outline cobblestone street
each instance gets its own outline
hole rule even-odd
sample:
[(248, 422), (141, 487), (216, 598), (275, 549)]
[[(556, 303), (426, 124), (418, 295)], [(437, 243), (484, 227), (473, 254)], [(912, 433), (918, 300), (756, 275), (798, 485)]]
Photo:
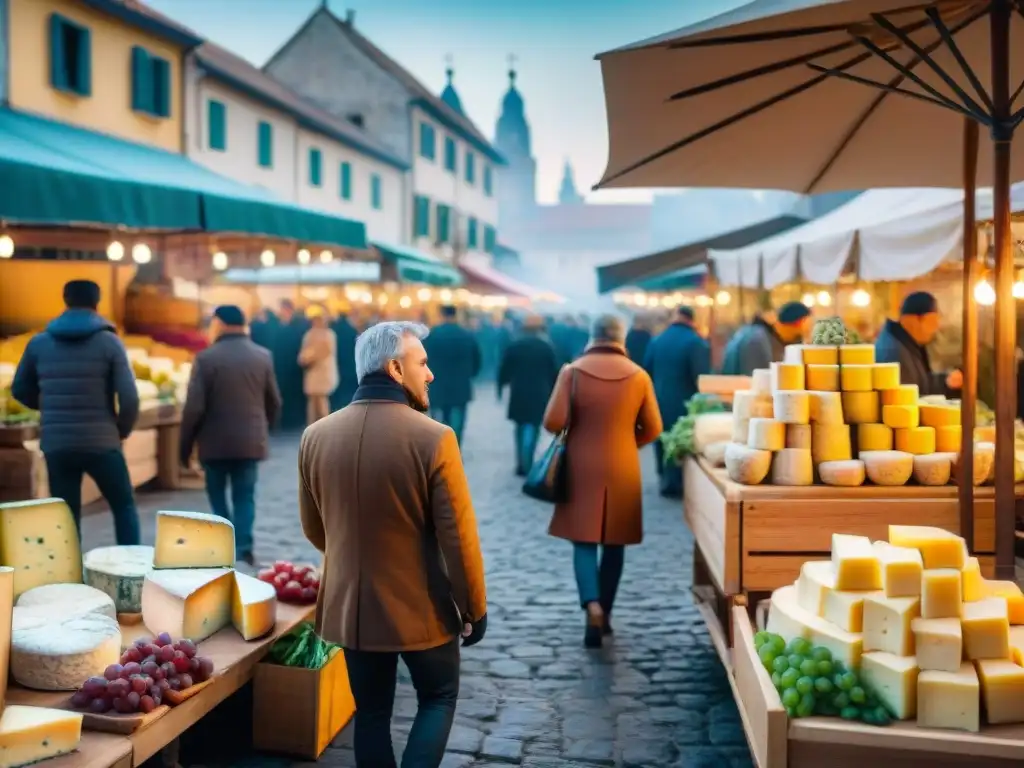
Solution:
[[(752, 764), (725, 675), (690, 596), (691, 544), (678, 504), (658, 498), (650, 452), (642, 456), (646, 480), (644, 545), (627, 550), (626, 569), (614, 616), (615, 639), (599, 652), (582, 648), (583, 616), (577, 604), (568, 543), (546, 536), (549, 508), (522, 496), (511, 470), (513, 450), (511, 429), (489, 386), (484, 385), (471, 409), (463, 450), (481, 532), (488, 577), (489, 627), (485, 642), (463, 653), (461, 695), (444, 768), (517, 765), (541, 768), (605, 765), (638, 767), (735, 768)], [(257, 558), (264, 563), (275, 559), (312, 560), (315, 553), (302, 536), (296, 512), (296, 436), (276, 439), (273, 458), (261, 467), (256, 534)], [(139, 494), (144, 541), (152, 542), (154, 512), (158, 509), (209, 510), (202, 492)], [(396, 706), (395, 749), (400, 750), (415, 711), (415, 697), (404, 677)], [(88, 516), (83, 527), (86, 549), (112, 542), (112, 526), (106, 512)], [(319, 760), (325, 766), (354, 766), (349, 727)], [(247, 766), (287, 766), (286, 760), (253, 756), (234, 763)]]

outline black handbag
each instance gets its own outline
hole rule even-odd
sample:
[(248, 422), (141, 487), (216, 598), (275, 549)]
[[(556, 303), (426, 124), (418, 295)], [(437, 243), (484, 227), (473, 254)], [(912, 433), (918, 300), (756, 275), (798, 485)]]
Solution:
[(572, 421), (573, 402), (576, 394), (576, 371), (572, 369), (567, 419), (565, 426), (553, 440), (544, 453), (532, 466), (521, 490), (526, 496), (542, 501), (558, 504), (568, 501), (567, 450), (567, 440)]

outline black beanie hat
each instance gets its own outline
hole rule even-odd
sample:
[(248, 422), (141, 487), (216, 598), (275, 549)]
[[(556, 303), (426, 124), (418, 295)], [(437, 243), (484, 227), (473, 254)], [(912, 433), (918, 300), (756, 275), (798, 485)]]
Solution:
[(780, 308), (777, 317), (779, 322), (783, 324), (791, 324), (799, 322), (810, 315), (810, 310), (806, 305), (801, 302), (794, 301), (787, 303)]
[(241, 308), (235, 305), (223, 305), (216, 308), (213, 314), (218, 319), (227, 326), (240, 327), (246, 325), (246, 319), (244, 313)]
[(67, 308), (91, 309), (96, 310), (100, 301), (101, 293), (98, 284), (89, 280), (72, 280), (65, 283), (63, 290), (63, 300)]
[(938, 308), (937, 300), (932, 294), (922, 291), (909, 294), (904, 300), (901, 306), (900, 313), (902, 315), (920, 316), (937, 312)]
[(678, 316), (684, 317), (691, 321), (695, 320), (694, 319), (694, 312), (692, 308), (688, 306), (679, 306), (676, 311)]

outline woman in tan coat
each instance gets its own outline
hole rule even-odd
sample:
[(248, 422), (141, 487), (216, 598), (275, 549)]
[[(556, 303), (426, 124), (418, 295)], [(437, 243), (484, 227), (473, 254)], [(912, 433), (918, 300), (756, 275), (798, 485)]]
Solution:
[(308, 312), (312, 326), (304, 335), (298, 361), (303, 370), (303, 390), (307, 400), (307, 423), (311, 424), (330, 413), (329, 397), (339, 385), (339, 378), (337, 359), (337, 338), (335, 332), (328, 327), (325, 313), (320, 310), (315, 312)]
[(568, 501), (556, 506), (549, 533), (574, 543), (574, 567), (581, 605), (588, 614), (584, 642), (587, 647), (600, 647), (603, 635), (611, 634), (610, 617), (624, 562), (624, 546), (642, 542), (642, 485), (639, 448), (657, 439), (663, 427), (652, 383), (646, 372), (628, 358), (624, 347), (625, 327), (621, 319), (611, 315), (599, 317), (593, 326), (590, 345), (580, 358), (562, 369), (544, 415), (544, 428), (555, 435), (568, 428), (566, 449)]

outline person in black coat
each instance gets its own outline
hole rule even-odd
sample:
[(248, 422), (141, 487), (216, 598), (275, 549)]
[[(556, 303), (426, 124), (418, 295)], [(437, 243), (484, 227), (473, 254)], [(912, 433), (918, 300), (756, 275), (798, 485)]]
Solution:
[(337, 363), (339, 375), (339, 385), (331, 396), (331, 410), (337, 410), (348, 405), (358, 385), (355, 361), (355, 348), (356, 340), (359, 334), (356, 328), (350, 321), (347, 314), (341, 312), (331, 325), (337, 339)]
[(557, 354), (552, 344), (544, 335), (545, 326), (542, 318), (532, 314), (524, 320), (521, 335), (511, 343), (503, 353), (498, 372), (497, 392), (500, 400), (506, 385), (510, 390), (508, 418), (515, 426), (516, 472), (517, 476), (525, 476), (533, 464), (545, 409), (558, 376), (560, 367)]
[(460, 325), (457, 319), (457, 310), (453, 305), (441, 306), (442, 323), (431, 330), (424, 343), (428, 358), (428, 364), (435, 377), (430, 387), (430, 416), (452, 428), (460, 445), (465, 425), (468, 404), (473, 398), (473, 379), (479, 375), (482, 365), (481, 351), (474, 334)]
[(962, 383), (962, 372), (958, 369), (948, 372), (933, 371), (927, 348), (936, 336), (940, 326), (939, 302), (932, 294), (925, 292), (913, 292), (906, 297), (901, 306), (899, 320), (887, 320), (875, 341), (875, 356), (878, 363), (900, 363), (901, 384), (917, 385), (920, 396), (939, 395), (958, 398)]
[(646, 355), (646, 351), (652, 339), (649, 318), (637, 315), (634, 320), (625, 340), (626, 351), (632, 361), (642, 366)]
[(280, 420), (280, 427), (285, 430), (303, 429), (306, 424), (306, 404), (303, 389), (303, 371), (298, 361), (304, 335), (310, 326), (303, 313), (296, 311), (293, 303), (286, 299), (281, 302), (279, 314), (279, 325), (273, 337), (272, 353), (276, 379), (283, 403)]

